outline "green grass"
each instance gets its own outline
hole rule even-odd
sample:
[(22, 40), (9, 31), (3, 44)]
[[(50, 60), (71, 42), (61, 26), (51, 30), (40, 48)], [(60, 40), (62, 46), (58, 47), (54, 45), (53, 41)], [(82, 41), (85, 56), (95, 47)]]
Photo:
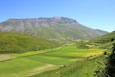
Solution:
[[(48, 64), (59, 65), (54, 68), (56, 68), (61, 65), (68, 64), (76, 63), (74, 62), (78, 60), (76, 58), (76, 60), (64, 58), (56, 57), (48, 56), (34, 55), (32, 56), (21, 57), (14, 59), (0, 62), (0, 76), (2, 76), (6, 77), (13, 74), (25, 76), (24, 75), (23, 73), (27, 73), (30, 69), (31, 70), (35, 68), (42, 67)], [(46, 71), (45, 69), (44, 71)]]
[(101, 65), (98, 63), (98, 61), (103, 62), (104, 59), (105, 61), (105, 57), (103, 56), (98, 56), (100, 57), (96, 58), (89, 60), (91, 59), (87, 60), (79, 61), (77, 63), (64, 67), (54, 70), (48, 71), (35, 75), (31, 76), (34, 77), (94, 77), (95, 72), (93, 71), (95, 71), (99, 68), (97, 67)]
[(29, 59), (25, 58), (18, 58), (16, 59), (10, 60), (2, 62), (0, 62), (0, 75), (6, 74), (10, 74), (22, 72), (29, 69), (30, 70), (35, 67), (42, 66), (46, 64), (40, 62)]
[(98, 43), (103, 44), (111, 42), (111, 39), (114, 38), (115, 38), (115, 32), (112, 32), (108, 34), (101, 37), (96, 38), (89, 41), (89, 42), (94, 43)]
[(58, 57), (50, 56), (38, 55), (34, 55), (32, 56), (28, 56), (25, 58), (35, 61), (39, 61), (44, 63), (49, 64), (61, 65), (74, 63), (74, 62), (78, 60), (76, 59), (66, 58)]
[(10, 54), (13, 56), (17, 56), (18, 57), (23, 56), (27, 56), (39, 54), (48, 52), (53, 51), (55, 51), (61, 49), (63, 47), (58, 47), (56, 48), (48, 49), (36, 51), (31, 51), (19, 54), (18, 52), (18, 54), (16, 53)]
[[(48, 68), (41, 70), (43, 72), (46, 71), (53, 69), (51, 68), (56, 69), (58, 67), (63, 66), (61, 65), (65, 65), (67, 66), (75, 63), (80, 60), (83, 60), (83, 56), (84, 58), (93, 55), (88, 53), (93, 53), (93, 54), (102, 52), (105, 50), (101, 49), (80, 49), (73, 45), (71, 46), (62, 47), (51, 49), (45, 50), (43, 51), (39, 51), (35, 52), (35, 51), (17, 54), (13, 54), (11, 55), (18, 57), (10, 60), (5, 60), (1, 62), (0, 63), (0, 76), (6, 77), (10, 76), (13, 77), (15, 75), (21, 77), (19, 76), (23, 77), (28, 75), (29, 74), (33, 74), (34, 72), (32, 72), (33, 70), (34, 69), (38, 68), (38, 69), (35, 73), (36, 74), (38, 73), (37, 71), (40, 71), (39, 68), (40, 68), (45, 66), (49, 64), (54, 65), (50, 68)], [(32, 71), (30, 72), (32, 73), (30, 73), (27, 71)], [(88, 54), (90, 55), (87, 55)]]
[(50, 52), (45, 53), (42, 55), (53, 56), (60, 57), (71, 58), (84, 57), (84, 55), (87, 55), (89, 53), (95, 53), (93, 54), (98, 53), (105, 51), (104, 49), (80, 49), (75, 46), (67, 46), (65, 47), (64, 47), (58, 50)]
[(89, 41), (89, 44), (94, 45), (95, 48), (98, 48), (109, 49), (109, 50), (112, 49), (112, 45), (111, 40), (113, 38), (115, 38), (115, 32), (111, 32), (111, 33), (104, 35), (104, 36), (92, 39)]
[(15, 33), (1, 32), (0, 33), (0, 53), (18, 53), (30, 51), (37, 51), (43, 49), (54, 48), (59, 46), (59, 44), (54, 42), (50, 41), (40, 38), (32, 36), (20, 34)]

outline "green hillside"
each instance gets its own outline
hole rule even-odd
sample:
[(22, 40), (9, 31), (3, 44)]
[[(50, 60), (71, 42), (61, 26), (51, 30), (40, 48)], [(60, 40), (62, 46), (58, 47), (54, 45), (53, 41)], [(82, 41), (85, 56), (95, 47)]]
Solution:
[(103, 44), (111, 42), (111, 39), (114, 38), (115, 38), (115, 30), (114, 32), (107, 34), (101, 37), (98, 37), (94, 39), (93, 39), (89, 41), (95, 43), (99, 43)]
[(17, 52), (15, 53), (22, 52), (31, 51), (35, 51), (43, 49), (53, 48), (58, 46), (60, 45), (54, 42), (50, 41), (40, 38), (39, 38), (32, 36), (25, 35), (21, 34), (11, 33), (4, 32), (0, 32), (0, 53), (6, 53)]
[(110, 48), (110, 50), (112, 46), (111, 39), (114, 38), (115, 38), (115, 31), (112, 32), (101, 37), (100, 37), (93, 39), (90, 40), (89, 43), (94, 45), (100, 48)]

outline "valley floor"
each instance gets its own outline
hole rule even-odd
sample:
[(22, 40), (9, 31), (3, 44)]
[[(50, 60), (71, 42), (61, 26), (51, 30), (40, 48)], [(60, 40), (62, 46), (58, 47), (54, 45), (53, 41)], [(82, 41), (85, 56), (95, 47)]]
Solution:
[[(97, 65), (95, 57), (93, 59), (92, 56), (96, 56), (97, 57), (96, 55), (102, 54), (105, 50), (106, 49), (80, 49), (75, 46), (71, 45), (71, 46), (58, 47), (58, 48), (44, 50), (38, 51), (33, 51), (25, 53), (19, 54), (4, 54), (0, 55), (0, 77), (25, 77), (29, 76), (42, 77), (77, 77), (92, 77), (92, 73), (96, 68), (95, 64), (96, 65)], [(71, 70), (75, 70), (74, 72)], [(91, 74), (88, 73), (90, 72)], [(78, 69), (75, 69), (76, 68)]]

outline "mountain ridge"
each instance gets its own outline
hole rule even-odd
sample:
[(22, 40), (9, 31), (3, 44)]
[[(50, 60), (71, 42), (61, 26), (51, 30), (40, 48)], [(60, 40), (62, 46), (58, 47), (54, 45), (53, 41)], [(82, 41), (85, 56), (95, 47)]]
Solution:
[(80, 24), (75, 20), (70, 18), (64, 17), (58, 17), (46, 18), (43, 17), (39, 18), (33, 18), (17, 19), (10, 19), (1, 23), (0, 24), (0, 30), (3, 32), (9, 32), (20, 33), (27, 34), (40, 37), (48, 39), (66, 40), (76, 40), (80, 39), (81, 40), (93, 38), (104, 35), (105, 34), (107, 34), (107, 32), (103, 31), (95, 30), (97, 29), (92, 29)]
[(30, 20), (41, 22), (44, 22), (42, 21), (52, 23), (57, 23), (55, 22), (62, 24), (67, 24), (65, 23), (70, 24), (77, 24), (79, 23), (75, 20), (71, 18), (63, 17), (53, 17), (49, 18), (42, 17), (38, 18), (25, 18), (19, 19), (13, 18), (6, 20), (9, 21), (16, 21), (17, 19), (17, 21)]

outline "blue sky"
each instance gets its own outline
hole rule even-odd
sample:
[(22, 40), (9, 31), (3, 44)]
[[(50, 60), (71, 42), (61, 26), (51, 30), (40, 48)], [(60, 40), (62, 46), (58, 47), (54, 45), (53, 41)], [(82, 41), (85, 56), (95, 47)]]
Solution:
[(59, 16), (72, 18), (76, 20), (80, 23), (91, 28), (98, 29), (100, 29), (111, 32), (111, 31), (115, 30), (115, 0), (0, 0), (0, 22), (2, 22), (10, 18), (31, 18), (46, 17), (50, 17)]

